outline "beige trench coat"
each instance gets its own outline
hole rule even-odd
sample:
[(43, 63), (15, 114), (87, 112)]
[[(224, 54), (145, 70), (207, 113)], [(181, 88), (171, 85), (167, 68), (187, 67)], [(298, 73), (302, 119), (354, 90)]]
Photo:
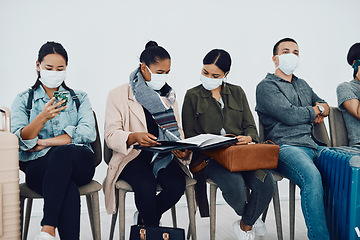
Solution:
[[(136, 102), (131, 88), (129, 84), (124, 84), (114, 89), (109, 92), (106, 107), (104, 137), (109, 148), (113, 150), (113, 154), (108, 166), (107, 175), (103, 183), (103, 189), (105, 196), (105, 204), (108, 214), (112, 214), (116, 212), (115, 184), (125, 165), (138, 156), (141, 151), (133, 149), (133, 146), (127, 146), (126, 142), (130, 133), (135, 132), (147, 132), (146, 120), (143, 108), (138, 102)], [(180, 124), (180, 120), (177, 103), (175, 101), (174, 108), (175, 117), (178, 123), (180, 135), (183, 139), (184, 134)], [(182, 161), (182, 167), (186, 174), (190, 176), (190, 172), (186, 166), (190, 161)]]

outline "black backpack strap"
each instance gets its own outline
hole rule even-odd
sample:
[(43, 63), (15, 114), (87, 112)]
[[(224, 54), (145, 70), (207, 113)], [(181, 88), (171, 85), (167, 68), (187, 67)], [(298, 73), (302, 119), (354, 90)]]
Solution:
[(72, 97), (72, 98), (76, 105), (77, 111), (78, 111), (80, 106), (80, 102), (77, 95), (75, 94), (74, 90), (70, 89), (69, 90), (70, 94)]
[(34, 96), (34, 89), (32, 88), (30, 89), (29, 90), (29, 95), (26, 108), (26, 112), (28, 116), (28, 119), (30, 119), (30, 114), (32, 107), (32, 103)]

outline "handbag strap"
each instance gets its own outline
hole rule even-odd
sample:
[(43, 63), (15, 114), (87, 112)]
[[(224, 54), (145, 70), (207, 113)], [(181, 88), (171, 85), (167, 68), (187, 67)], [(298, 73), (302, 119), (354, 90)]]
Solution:
[(208, 157), (209, 156), (207, 156), (203, 154), (196, 160), (196, 161), (190, 164), (190, 170), (193, 174), (198, 172), (207, 166), (207, 162), (206, 161)]
[(269, 140), (267, 140), (266, 139), (265, 144), (269, 144), (276, 145), (273, 141)]
[(236, 135), (234, 134), (226, 134), (223, 136), (228, 137), (236, 137)]

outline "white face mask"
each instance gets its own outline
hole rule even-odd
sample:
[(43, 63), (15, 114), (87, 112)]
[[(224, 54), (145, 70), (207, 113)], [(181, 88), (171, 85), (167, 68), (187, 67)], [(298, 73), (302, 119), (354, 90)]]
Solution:
[(200, 75), (200, 81), (201, 81), (204, 88), (210, 91), (215, 89), (221, 85), (225, 77), (220, 79), (213, 78), (209, 78), (201, 74)]
[(66, 77), (66, 71), (52, 71), (41, 69), (40, 63), (39, 65), (40, 71), (40, 75), (41, 77), (39, 79), (46, 87), (51, 88), (56, 88), (60, 86), (65, 79)]
[(154, 90), (160, 90), (166, 83), (168, 79), (168, 75), (170, 74), (156, 74), (152, 73), (148, 66), (146, 66), (149, 71), (150, 71), (151, 75), (151, 79), (150, 81), (146, 81), (147, 85)]
[(283, 73), (287, 75), (291, 75), (296, 69), (299, 65), (299, 57), (292, 53), (287, 54), (277, 55), (279, 60), (279, 66), (275, 69), (279, 68)]

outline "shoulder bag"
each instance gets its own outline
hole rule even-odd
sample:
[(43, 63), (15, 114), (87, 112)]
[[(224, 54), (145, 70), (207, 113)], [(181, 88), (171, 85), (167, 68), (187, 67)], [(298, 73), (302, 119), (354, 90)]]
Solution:
[(250, 144), (242, 145), (233, 145), (226, 148), (214, 149), (203, 151), (203, 153), (217, 161), (221, 165), (227, 169), (231, 172), (248, 171), (262, 169), (273, 169), (277, 167), (279, 154), (279, 146), (270, 141), (265, 142), (267, 143)]

